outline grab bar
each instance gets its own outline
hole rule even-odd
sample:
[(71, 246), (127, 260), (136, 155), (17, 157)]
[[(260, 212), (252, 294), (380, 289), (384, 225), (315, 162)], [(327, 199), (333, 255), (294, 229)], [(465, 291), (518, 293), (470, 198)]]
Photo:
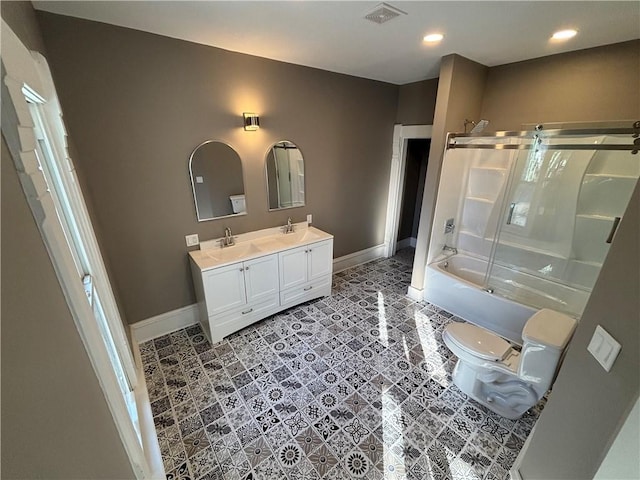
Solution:
[(509, 225), (512, 223), (512, 219), (514, 212), (516, 204), (515, 202), (510, 204), (509, 213), (508, 215), (506, 224)]
[(618, 227), (621, 220), (621, 217), (615, 217), (612, 227), (608, 236), (606, 240), (607, 245), (608, 244), (612, 243), (613, 237), (614, 237)]

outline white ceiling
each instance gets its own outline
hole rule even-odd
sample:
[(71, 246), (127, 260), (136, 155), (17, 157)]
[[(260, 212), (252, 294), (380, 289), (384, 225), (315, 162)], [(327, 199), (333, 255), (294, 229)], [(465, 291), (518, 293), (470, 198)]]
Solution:
[[(407, 13), (380, 26), (362, 18), (380, 3), (375, 1), (297, 1), (33, 1), (36, 9), (113, 24), (248, 54), (396, 84), (403, 84), (438, 76), (440, 59), (444, 55), (456, 53), (486, 65), (493, 66), (574, 50), (640, 38), (640, 1), (517, 1), (513, 2), (459, 1), (387, 1)], [(549, 41), (553, 31), (572, 27), (580, 33), (566, 42)], [(438, 46), (428, 46), (422, 42), (423, 35), (435, 31), (445, 33), (445, 38)]]

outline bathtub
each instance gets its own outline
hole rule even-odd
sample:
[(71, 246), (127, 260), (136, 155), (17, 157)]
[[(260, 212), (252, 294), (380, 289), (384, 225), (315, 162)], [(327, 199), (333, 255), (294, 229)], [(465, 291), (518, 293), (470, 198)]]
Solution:
[(427, 266), (425, 282), (424, 299), (428, 302), (440, 307), (469, 322), (490, 330), (516, 343), (522, 344), (521, 332), (528, 318), (540, 308), (550, 308), (576, 317), (581, 315), (589, 293), (497, 265), (493, 267), (492, 276), (495, 293), (489, 293), (484, 288), (485, 274), (487, 270), (487, 262), (482, 259), (458, 253), (445, 259), (441, 259)]

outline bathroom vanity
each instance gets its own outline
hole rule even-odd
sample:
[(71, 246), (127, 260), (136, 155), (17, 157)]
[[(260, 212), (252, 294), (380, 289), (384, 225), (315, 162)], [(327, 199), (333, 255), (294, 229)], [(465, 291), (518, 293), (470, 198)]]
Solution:
[(295, 231), (285, 234), (281, 228), (268, 229), (236, 236), (234, 245), (223, 247), (216, 240), (201, 242), (200, 249), (189, 253), (190, 262), (198, 306), (200, 322), (205, 333), (213, 344), (226, 336), (251, 324), (295, 305), (330, 294), (333, 262), (333, 236), (304, 223), (296, 225)]

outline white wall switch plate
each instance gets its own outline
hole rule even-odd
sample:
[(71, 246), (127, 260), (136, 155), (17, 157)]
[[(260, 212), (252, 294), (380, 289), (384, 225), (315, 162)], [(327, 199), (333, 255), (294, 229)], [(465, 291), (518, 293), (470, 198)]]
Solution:
[(587, 349), (596, 359), (607, 372), (609, 372), (621, 349), (621, 345), (607, 332), (599, 324), (595, 330)]
[(196, 176), (196, 183), (200, 184), (204, 183), (204, 180), (202, 176)]
[(198, 234), (193, 234), (189, 235), (185, 236), (187, 246), (195, 246), (199, 244), (199, 239)]
[(312, 223), (312, 214), (308, 214), (307, 217), (307, 221), (308, 225), (311, 225)]

